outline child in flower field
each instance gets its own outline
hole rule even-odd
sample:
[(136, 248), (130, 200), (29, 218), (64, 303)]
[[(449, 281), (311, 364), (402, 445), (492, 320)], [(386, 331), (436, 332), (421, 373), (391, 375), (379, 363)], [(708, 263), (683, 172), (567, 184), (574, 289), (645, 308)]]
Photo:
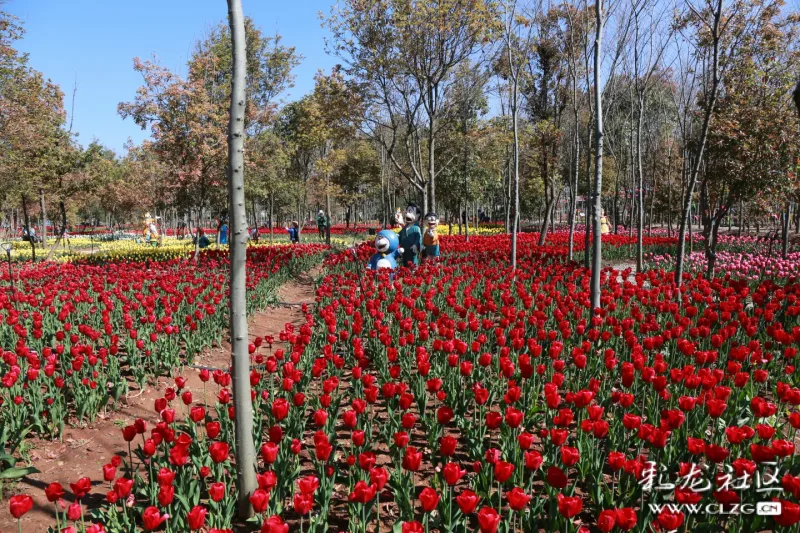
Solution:
[(607, 235), (610, 231), (610, 230), (607, 218), (604, 210), (602, 210), (602, 215), (600, 220), (601, 228), (601, 234), (603, 235)]
[(286, 228), (289, 235), (290, 241), (292, 243), (300, 243), (299, 223), (297, 221), (293, 221), (290, 226)]

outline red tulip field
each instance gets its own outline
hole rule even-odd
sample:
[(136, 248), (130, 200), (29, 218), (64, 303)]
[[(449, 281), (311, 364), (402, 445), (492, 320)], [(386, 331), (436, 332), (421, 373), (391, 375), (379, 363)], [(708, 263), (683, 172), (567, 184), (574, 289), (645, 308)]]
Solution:
[[(444, 237), (445, 255), (438, 262), (375, 276), (363, 271), (372, 246), (325, 254), (312, 305), (303, 305), (303, 319), (272, 338), (256, 338), (250, 346), (259, 486), (249, 497), (256, 516), (247, 524), (233, 520), (236, 497), (231, 376), (223, 369), (190, 368), (194, 355), (223, 339), (226, 327), (225, 257), (210, 251), (195, 266), (182, 259), (142, 264), (30, 266), (21, 273), (22, 284), (3, 293), (2, 423), (7, 477), (14, 473), (15, 449), (27, 434), (56, 439), (70, 425), (89, 421), (156, 376), (167, 376), (168, 385), (148, 407), (150, 414), (115, 430), (119, 448), (112, 459), (66, 484), (8, 485), (9, 524), (24, 526), (33, 491), (41, 491), (51, 503), (52, 531), (86, 532), (191, 531), (482, 531), (791, 531), (800, 520), (800, 461), (795, 460), (795, 436), (800, 424), (800, 394), (793, 364), (800, 338), (800, 285), (792, 275), (753, 279), (722, 273), (711, 279), (687, 273), (679, 290), (670, 271), (652, 269), (640, 274), (606, 268), (602, 277), (602, 310), (589, 312), (588, 271), (568, 260), (561, 233), (538, 248), (535, 233), (520, 236), (520, 261), (515, 273), (507, 265), (509, 237)], [(249, 299), (253, 313), (272, 302), (275, 288), (296, 268), (307, 269), (320, 258), (321, 246), (251, 248), (248, 258)], [(644, 243), (653, 250), (669, 242), (655, 237)], [(203, 383), (204, 395), (186, 385), (189, 378)], [(608, 252), (631, 241), (609, 239)], [(102, 502), (84, 503), (90, 492), (102, 496)]]

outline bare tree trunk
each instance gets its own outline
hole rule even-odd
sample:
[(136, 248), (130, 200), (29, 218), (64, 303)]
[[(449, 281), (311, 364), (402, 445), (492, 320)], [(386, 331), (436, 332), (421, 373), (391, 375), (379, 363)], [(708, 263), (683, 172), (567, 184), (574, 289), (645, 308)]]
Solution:
[[(585, 206), (584, 221), (585, 228), (584, 235), (584, 244), (585, 248), (584, 255), (584, 268), (589, 269), (591, 265), (591, 258), (590, 254), (591, 246), (591, 223), (590, 219), (591, 207), (592, 189), (593, 185), (592, 180), (591, 170), (592, 150), (587, 148), (586, 161), (586, 179), (587, 191), (584, 202)], [(593, 112), (587, 125), (588, 133), (588, 142), (587, 147), (591, 146), (593, 138), (593, 130), (595, 118)]]
[(602, 265), (602, 250), (601, 227), (602, 205), (601, 199), (602, 189), (603, 138), (604, 134), (601, 80), (601, 74), (600, 69), (601, 65), (602, 39), (604, 26), (603, 9), (603, 0), (597, 0), (595, 5), (596, 27), (596, 32), (594, 54), (594, 77), (596, 118), (595, 131), (595, 164), (594, 187), (593, 240), (591, 278), (590, 286), (591, 304), (592, 310), (600, 308), (601, 302), (600, 276)]
[(638, 177), (638, 215), (637, 228), (638, 230), (636, 252), (636, 264), (637, 272), (642, 272), (643, 268), (643, 242), (644, 220), (644, 199), (643, 190), (644, 186), (641, 141), (642, 128), (644, 108), (644, 101), (643, 96), (639, 98), (636, 137), (636, 158), (637, 156), (636, 166)]
[[(513, 145), (513, 170), (514, 186), (513, 209), (512, 231), (511, 244), (511, 266), (513, 271), (516, 271), (517, 261), (517, 240), (519, 228), (519, 208), (520, 204), (519, 199), (519, 185), (520, 181), (519, 172), (519, 147), (518, 124), (518, 71), (512, 75), (511, 113), (512, 117)], [(506, 46), (510, 68), (513, 72), (514, 66), (510, 42)]]
[(672, 197), (671, 182), (672, 160), (672, 144), (671, 142), (668, 151), (667, 181), (667, 221), (668, 237), (672, 237)]
[(21, 196), (23, 213), (24, 227), (27, 228), (29, 242), (30, 242), (32, 254), (32, 261), (36, 262), (36, 249), (34, 240), (31, 235), (31, 227), (27, 207), (27, 201), (24, 194)]
[[(270, 192), (270, 206), (269, 219), (270, 241), (270, 245), (274, 244), (274, 192)], [(330, 213), (328, 213), (328, 218), (330, 218)]]
[(244, 189), (244, 120), (246, 97), (245, 87), (246, 71), (245, 28), (241, 0), (228, 0), (228, 6), (233, 55), (233, 69), (228, 142), (228, 189), (231, 235), (230, 244), (230, 323), (235, 413), (235, 434), (238, 499), (237, 504), (238, 516), (243, 519), (249, 518), (254, 513), (249, 501), (250, 494), (257, 488), (256, 475), (256, 459), (253, 438), (253, 409), (251, 397), (248, 327), (247, 318), (246, 270), (247, 225)]
[(424, 211), (423, 215), (428, 212), (435, 212), (436, 208), (435, 171), (435, 142), (436, 120), (434, 108), (438, 104), (434, 100), (434, 92), (432, 86), (429, 90), (429, 97), (430, 107), (429, 112), (430, 116), (429, 121), (428, 156), (429, 157), (428, 166), (428, 176), (430, 196), (424, 198)]
[(42, 247), (46, 249), (47, 241), (47, 220), (45, 204), (44, 196), (44, 192), (41, 187), (39, 190), (39, 198), (42, 223), (41, 224), (41, 231)]
[[(59, 234), (44, 261), (49, 261), (57, 248), (60, 242), (65, 239), (66, 232), (67, 228), (67, 220), (65, 206), (63, 200), (59, 202), (59, 209), (61, 214), (62, 224)], [(68, 249), (69, 247), (69, 241), (70, 240), (66, 239)]]
[(511, 208), (512, 186), (512, 175), (513, 155), (508, 158), (506, 172), (507, 179), (504, 192), (505, 214), (505, 230), (508, 235), (511, 230), (511, 214), (512, 206)]
[[(329, 247), (331, 243), (331, 223), (330, 219), (331, 207), (331, 203), (329, 185), (329, 179), (326, 174), (326, 195), (325, 193), (326, 201), (326, 210), (329, 221), (326, 225), (326, 243)], [(350, 208), (348, 206), (348, 214)], [(349, 218), (348, 223), (349, 225)]]
[[(469, 162), (469, 155), (468, 146), (466, 139), (468, 131), (468, 118), (466, 115), (463, 120), (463, 133), (465, 138), (464, 147), (464, 193), (465, 203), (468, 202), (469, 194), (468, 184)], [(465, 231), (466, 241), (469, 242), (469, 229), (468, 218), (465, 222)]]
[(704, 115), (703, 123), (694, 162), (684, 198), (679, 231), (675, 276), (675, 284), (681, 287), (684, 263), (686, 228), (687, 223), (690, 223), (689, 217), (692, 195), (695, 187), (702, 162), (708, 135), (708, 132), (716, 101), (719, 82), (719, 57), (720, 27), (722, 15), (722, 0), (717, 0), (714, 12), (714, 19), (712, 29), (713, 48), (711, 86)]
[(789, 233), (791, 210), (791, 203), (787, 201), (785, 207), (783, 219), (782, 236), (782, 259), (786, 260), (788, 255), (789, 245)]
[(574, 153), (574, 178), (571, 192), (569, 217), (569, 259), (571, 262), (574, 258), (574, 244), (575, 222), (579, 176), (580, 154), (579, 124), (578, 120), (579, 116), (576, 100), (575, 105), (575, 127), (573, 139)]

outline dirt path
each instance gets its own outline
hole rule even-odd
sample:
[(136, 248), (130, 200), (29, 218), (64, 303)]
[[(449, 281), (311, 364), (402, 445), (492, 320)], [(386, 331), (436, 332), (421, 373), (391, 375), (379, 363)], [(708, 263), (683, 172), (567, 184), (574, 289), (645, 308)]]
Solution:
[[(0, 532), (17, 531), (17, 522), (9, 515), (7, 499), (15, 493), (30, 494), (34, 500), (34, 508), (22, 518), (22, 528), (25, 533), (43, 533), (51, 526), (55, 527), (55, 517), (52, 504), (48, 502), (43, 490), (50, 482), (60, 482), (70, 494), (69, 484), (85, 476), (92, 480), (92, 492), (82, 500), (86, 508), (100, 507), (112, 485), (103, 480), (102, 466), (110, 462), (112, 456), (128, 449), (120, 429), (140, 417), (146, 421), (148, 430), (158, 422), (158, 416), (153, 407), (155, 399), (162, 397), (166, 388), (175, 384), (172, 378), (160, 377), (157, 383), (151, 383), (140, 393), (135, 390), (127, 400), (121, 400), (119, 409), (104, 416), (100, 414), (93, 424), (83, 427), (65, 427), (63, 442), (34, 439), (26, 441), (33, 447), (28, 452), (33, 465), (42, 472), (27, 477), (13, 487), (6, 487), (0, 505)], [(249, 323), (249, 336), (251, 340), (257, 337), (278, 336), (287, 323), (299, 324), (304, 320), (300, 305), (270, 307), (252, 317)], [(279, 290), (280, 301), (300, 304), (313, 302), (315, 297), (313, 280), (317, 270), (282, 285)], [(230, 345), (226, 343), (221, 346), (209, 349), (195, 359), (194, 364), (216, 368), (227, 368), (230, 363)], [(202, 402), (203, 388), (197, 369), (187, 368), (180, 374), (187, 379), (186, 389), (192, 392), (195, 402)], [(72, 502), (71, 493), (66, 500)]]

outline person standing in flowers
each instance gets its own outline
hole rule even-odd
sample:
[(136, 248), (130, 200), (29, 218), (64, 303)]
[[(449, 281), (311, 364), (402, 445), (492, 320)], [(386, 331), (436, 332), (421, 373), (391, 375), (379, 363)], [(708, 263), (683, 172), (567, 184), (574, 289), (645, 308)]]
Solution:
[(289, 235), (290, 241), (293, 244), (299, 243), (300, 241), (299, 223), (297, 221), (293, 221), (287, 229)]
[(417, 222), (420, 216), (420, 209), (414, 204), (409, 204), (404, 217), (405, 225), (399, 234), (400, 245), (404, 250), (402, 259), (403, 265), (411, 264), (415, 265), (419, 265), (419, 254), (421, 250), (422, 242), (422, 232)]
[(320, 240), (324, 240), (326, 237), (327, 219), (325, 214), (323, 210), (319, 210), (317, 218), (317, 223), (319, 238)]
[(218, 240), (221, 245), (228, 245), (228, 225), (226, 221), (224, 221), (220, 227), (219, 232), (219, 236)]
[(429, 213), (425, 216), (426, 228), (422, 240), (423, 260), (430, 260), (439, 257), (440, 253), (439, 239), (437, 229), (439, 222), (438, 216), (434, 213)]
[(602, 210), (602, 215), (600, 220), (601, 228), (601, 235), (605, 235), (609, 234), (610, 230), (610, 229), (606, 215), (604, 210)]

